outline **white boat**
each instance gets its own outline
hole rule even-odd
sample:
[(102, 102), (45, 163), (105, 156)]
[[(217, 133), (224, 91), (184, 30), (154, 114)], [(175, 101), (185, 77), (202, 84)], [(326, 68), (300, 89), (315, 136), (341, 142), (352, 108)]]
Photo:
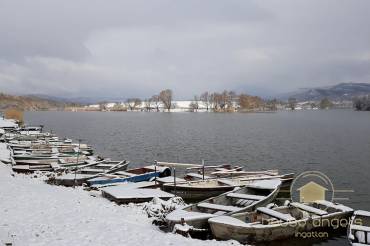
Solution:
[(177, 224), (181, 224), (185, 223), (198, 229), (208, 229), (208, 219), (223, 215), (230, 215), (247, 211), (251, 211), (258, 207), (267, 205), (273, 201), (280, 190), (281, 182), (279, 179), (273, 179), (271, 180), (262, 180), (254, 182), (245, 186), (209, 199), (203, 201), (174, 211), (167, 215), (166, 219), (169, 226), (171, 228)]
[(348, 231), (348, 238), (352, 246), (357, 246), (370, 245), (370, 213), (369, 211), (357, 210), (359, 211), (355, 211), (351, 219)]
[(317, 201), (310, 203), (291, 203), (287, 206), (278, 207), (271, 209), (264, 207), (257, 208), (257, 210), (253, 212), (240, 213), (229, 216), (221, 216), (209, 219), (209, 223), (212, 233), (216, 239), (225, 240), (236, 240), (243, 243), (265, 242), (269, 241), (286, 239), (294, 236), (299, 237), (300, 233), (320, 230), (321, 231), (331, 230), (340, 228), (335, 228), (333, 221), (340, 221), (345, 218), (347, 222), (354, 210), (346, 206), (326, 201)]

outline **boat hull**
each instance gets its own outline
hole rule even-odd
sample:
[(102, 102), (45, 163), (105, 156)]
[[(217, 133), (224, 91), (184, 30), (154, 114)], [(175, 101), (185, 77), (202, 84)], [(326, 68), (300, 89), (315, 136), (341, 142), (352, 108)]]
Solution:
[(121, 183), (130, 182), (135, 182), (148, 181), (156, 177), (159, 177), (161, 173), (159, 172), (152, 172), (154, 173), (149, 173), (138, 175), (131, 177), (120, 178), (106, 179), (90, 179), (87, 181), (89, 185), (93, 186), (94, 185), (104, 185)]
[[(157, 169), (156, 171), (152, 171), (156, 169), (148, 168), (143, 168), (143, 173), (142, 173), (127, 177), (118, 177), (112, 178), (100, 177), (87, 180), (88, 185), (93, 186), (109, 185), (113, 185), (121, 183), (132, 182), (136, 182), (149, 181), (154, 179), (158, 177), (163, 177), (170, 176), (171, 172), (169, 168), (165, 168)], [(131, 171), (136, 171), (141, 169), (140, 168), (138, 169), (130, 170), (126, 171), (129, 173), (132, 172), (133, 175), (135, 173)]]
[(196, 202), (220, 195), (226, 192), (233, 190), (235, 187), (230, 186), (228, 187), (225, 186), (221, 187), (206, 188), (198, 187), (184, 187), (178, 186), (176, 187), (172, 185), (162, 185), (162, 190), (176, 195), (182, 198), (186, 201), (191, 202)]
[(223, 223), (213, 219), (208, 220), (213, 236), (217, 239), (222, 240), (236, 240), (243, 244), (248, 243), (268, 242), (278, 240), (282, 240), (295, 237), (298, 238), (303, 238), (302, 233), (309, 233), (315, 231), (319, 233), (327, 232), (336, 229), (330, 226), (335, 221), (345, 220), (348, 221), (352, 213), (351, 210), (347, 212), (343, 212), (331, 214), (322, 217), (316, 216), (311, 219), (304, 219), (280, 224), (264, 225), (259, 224), (254, 226), (247, 226), (240, 224), (236, 221), (236, 222)]

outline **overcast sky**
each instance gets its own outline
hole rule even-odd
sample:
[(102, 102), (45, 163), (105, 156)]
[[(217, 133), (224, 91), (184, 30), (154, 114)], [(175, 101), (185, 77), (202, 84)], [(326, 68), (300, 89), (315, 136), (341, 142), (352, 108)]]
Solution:
[(303, 87), (322, 86), (343, 82), (370, 82), (370, 0), (286, 0), (131, 0), (0, 0), (0, 90), (10, 93), (23, 94), (39, 93), (67, 97), (147, 97), (164, 88), (171, 88), (177, 98), (189, 98), (206, 90), (213, 91), (228, 89), (260, 95), (266, 95), (295, 90)]

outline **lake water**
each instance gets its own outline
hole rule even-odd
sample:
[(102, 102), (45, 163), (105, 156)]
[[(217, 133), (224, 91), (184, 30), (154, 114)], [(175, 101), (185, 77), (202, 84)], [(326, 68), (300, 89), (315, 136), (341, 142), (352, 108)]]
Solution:
[[(308, 111), (239, 114), (235, 113), (171, 113), (99, 112), (29, 112), (24, 116), (28, 124), (44, 124), (46, 130), (51, 130), (60, 136), (81, 139), (94, 147), (96, 154), (118, 160), (125, 159), (130, 160), (133, 166), (149, 165), (153, 160), (192, 163), (200, 163), (203, 158), (207, 164), (229, 163), (235, 165), (241, 165), (251, 170), (266, 169), (279, 169), (281, 173), (288, 172), (300, 173), (304, 171), (316, 170), (325, 173), (332, 181), (336, 190), (354, 190), (354, 193), (339, 194), (338, 197), (348, 197), (349, 199), (340, 202), (357, 209), (370, 210), (370, 182), (368, 177), (370, 173), (370, 113), (345, 110)], [(337, 238), (326, 242), (318, 243), (307, 240), (300, 240), (299, 245), (348, 245), (344, 238)], [(296, 243), (285, 243), (278, 245), (295, 245)]]

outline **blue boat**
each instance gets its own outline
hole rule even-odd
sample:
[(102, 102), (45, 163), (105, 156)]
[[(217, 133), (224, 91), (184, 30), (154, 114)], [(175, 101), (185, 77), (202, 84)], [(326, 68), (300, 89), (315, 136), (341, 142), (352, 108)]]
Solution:
[(171, 170), (167, 167), (160, 167), (151, 165), (153, 166), (148, 166), (140, 168), (132, 169), (125, 171), (119, 171), (112, 174), (104, 174), (101, 176), (87, 180), (87, 183), (91, 186), (101, 186), (119, 184), (117, 183), (135, 182), (150, 181), (157, 177), (166, 177), (171, 175)]

